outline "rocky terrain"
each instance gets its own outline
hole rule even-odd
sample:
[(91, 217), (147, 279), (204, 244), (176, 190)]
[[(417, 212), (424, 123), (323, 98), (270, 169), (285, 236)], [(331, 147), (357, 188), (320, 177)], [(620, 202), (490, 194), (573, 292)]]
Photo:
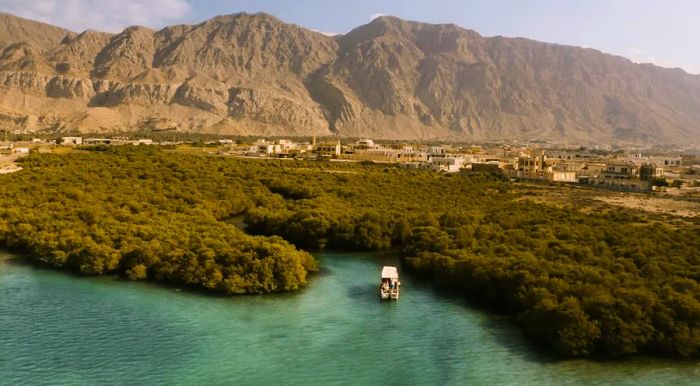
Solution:
[(142, 27), (131, 27), (116, 35), (88, 30), (78, 33), (0, 13), (0, 128), (16, 131), (110, 132), (146, 129), (166, 129), (227, 134), (372, 136), (376, 138), (489, 140), (533, 139), (586, 142), (664, 143), (699, 143), (700, 134), (700, 76), (687, 74), (683, 70), (636, 64), (626, 59), (590, 49), (542, 43), (520, 38), (486, 37), (454, 25), (430, 25), (383, 16), (342, 36), (331, 37), (283, 22), (266, 14), (240, 14), (217, 17), (197, 25), (176, 25), (157, 31)]

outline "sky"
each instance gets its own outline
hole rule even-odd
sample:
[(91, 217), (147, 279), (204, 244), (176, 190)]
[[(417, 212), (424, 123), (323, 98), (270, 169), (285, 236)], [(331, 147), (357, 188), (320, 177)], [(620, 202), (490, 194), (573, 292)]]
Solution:
[(700, 74), (700, 0), (343, 0), (54, 0), (0, 0), (0, 11), (61, 26), (77, 32), (89, 29), (117, 32), (130, 25), (142, 25), (157, 29), (173, 24), (195, 24), (217, 15), (244, 12), (267, 12), (287, 22), (326, 33), (345, 33), (379, 15), (390, 15), (412, 20), (434, 23), (453, 23), (488, 36), (524, 37), (541, 41), (595, 48), (605, 52), (625, 56), (636, 62), (657, 64), (666, 67), (680, 67), (691, 73)]

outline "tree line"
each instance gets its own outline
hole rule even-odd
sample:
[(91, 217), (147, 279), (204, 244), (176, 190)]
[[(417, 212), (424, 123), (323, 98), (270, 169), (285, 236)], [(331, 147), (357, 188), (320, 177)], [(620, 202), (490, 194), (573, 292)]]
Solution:
[[(293, 290), (305, 285), (308, 273), (317, 269), (317, 263), (307, 251), (328, 248), (362, 251), (397, 249), (405, 267), (443, 287), (485, 300), (511, 313), (527, 335), (565, 356), (624, 355), (643, 352), (684, 357), (700, 356), (700, 221), (697, 217), (682, 223), (612, 207), (593, 212), (573, 206), (562, 207), (531, 201), (518, 184), (490, 174), (447, 175), (380, 165), (344, 165), (328, 162), (232, 159), (181, 154), (170, 150), (131, 148), (98, 148), (61, 155), (32, 155), (23, 161), (24, 171), (1, 177), (0, 243), (47, 263), (89, 274), (120, 273), (133, 279), (144, 278), (189, 284), (229, 293), (257, 293)], [(232, 219), (244, 215), (249, 235), (234, 227)]]
[(2, 177), (0, 188), (0, 244), (12, 250), (20, 252), (40, 262), (89, 275), (120, 273), (134, 280), (151, 279), (205, 288), (232, 294), (278, 292), (298, 289), (306, 284), (308, 273), (317, 270), (317, 263), (309, 253), (299, 250), (279, 237), (249, 236), (226, 220), (243, 212), (252, 204), (249, 197), (250, 185), (243, 179), (246, 174), (240, 164), (220, 169), (217, 160), (142, 149), (112, 148), (95, 148), (65, 155), (42, 154), (29, 156), (21, 162), (26, 171)]

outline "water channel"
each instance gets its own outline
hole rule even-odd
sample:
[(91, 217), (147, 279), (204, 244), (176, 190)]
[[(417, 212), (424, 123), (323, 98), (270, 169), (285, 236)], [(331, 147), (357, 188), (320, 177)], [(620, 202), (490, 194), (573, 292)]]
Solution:
[(401, 300), (393, 304), (378, 301), (377, 284), (382, 264), (394, 263), (393, 258), (354, 253), (327, 253), (318, 255), (323, 268), (306, 289), (292, 294), (227, 298), (182, 291), (173, 287), (129, 282), (113, 278), (83, 278), (22, 264), (15, 257), (0, 253), (0, 385), (116, 384), (361, 385), (698, 385), (700, 377), (700, 363), (642, 358), (611, 362), (553, 359), (534, 349), (507, 317), (496, 316), (457, 299), (444, 296), (403, 274)]

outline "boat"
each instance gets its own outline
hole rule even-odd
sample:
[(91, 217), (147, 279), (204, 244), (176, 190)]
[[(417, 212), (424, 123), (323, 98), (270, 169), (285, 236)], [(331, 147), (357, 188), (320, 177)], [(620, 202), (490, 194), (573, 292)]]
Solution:
[(398, 300), (400, 292), (400, 284), (397, 268), (392, 266), (384, 266), (381, 274), (380, 297), (381, 300)]

